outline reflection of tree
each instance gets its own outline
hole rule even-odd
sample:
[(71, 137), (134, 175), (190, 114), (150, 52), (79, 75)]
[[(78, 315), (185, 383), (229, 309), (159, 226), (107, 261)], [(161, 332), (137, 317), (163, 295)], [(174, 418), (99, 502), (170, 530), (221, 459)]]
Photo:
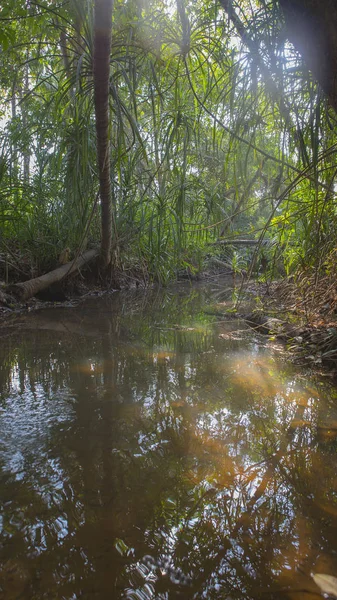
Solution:
[(45, 331), (26, 333), (25, 346), (16, 345), (17, 360), (4, 387), (3, 405), (31, 409), (29, 436), (13, 429), (13, 452), (21, 452), (20, 473), (10, 475), (9, 450), (4, 452), (1, 491), (2, 535), (3, 593), (8, 591), (9, 574), (21, 583), (22, 588), (37, 599), (54, 596), (55, 585), (61, 598), (166, 598), (285, 598), (298, 590), (315, 588), (305, 576), (324, 558), (333, 568), (337, 518), (334, 443), (328, 424), (334, 417), (334, 398), (317, 401), (317, 392), (307, 392), (272, 358), (267, 358), (257, 349), (243, 360), (246, 369), (241, 368), (239, 346), (225, 348), (211, 328), (188, 332), (183, 326), (198, 326), (197, 316), (190, 317), (191, 307), (185, 297), (164, 296), (158, 307), (137, 293), (128, 303), (122, 296), (105, 300), (94, 310), (90, 302), (71, 319), (69, 312), (58, 314), (57, 324), (68, 328), (70, 334), (49, 332), (45, 314), (43, 320)]

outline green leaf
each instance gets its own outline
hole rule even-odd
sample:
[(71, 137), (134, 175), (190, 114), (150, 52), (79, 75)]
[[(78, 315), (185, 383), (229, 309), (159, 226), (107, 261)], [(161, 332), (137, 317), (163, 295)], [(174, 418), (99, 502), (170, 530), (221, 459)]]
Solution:
[(8, 50), (9, 47), (14, 43), (15, 37), (15, 33), (9, 29), (6, 30), (0, 29), (0, 45), (4, 51)]

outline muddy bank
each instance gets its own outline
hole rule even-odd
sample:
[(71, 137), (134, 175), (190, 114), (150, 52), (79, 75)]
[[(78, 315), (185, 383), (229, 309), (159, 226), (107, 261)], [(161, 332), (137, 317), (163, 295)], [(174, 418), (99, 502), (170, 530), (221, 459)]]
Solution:
[(276, 318), (280, 322), (273, 332), (272, 320), (270, 322), (270, 331), (259, 331), (268, 335), (273, 335), (285, 341), (291, 354), (296, 360), (317, 365), (323, 365), (334, 371), (337, 370), (337, 293), (335, 293), (335, 282), (328, 278), (323, 278), (318, 282), (308, 275), (300, 274), (297, 278), (293, 277), (276, 282), (265, 284), (248, 283), (252, 293), (257, 293), (262, 306), (261, 312), (255, 315), (255, 319), (265, 321)]

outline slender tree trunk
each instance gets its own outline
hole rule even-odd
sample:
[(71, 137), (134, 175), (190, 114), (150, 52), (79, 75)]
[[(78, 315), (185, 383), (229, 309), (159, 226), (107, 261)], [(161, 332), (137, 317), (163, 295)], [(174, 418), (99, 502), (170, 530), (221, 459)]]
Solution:
[[(27, 145), (24, 151), (23, 158), (23, 177), (24, 183), (28, 185), (30, 180), (30, 154), (29, 145)], [(26, 64), (24, 70), (24, 79), (23, 98), (28, 95), (29, 91), (29, 70), (28, 65), (29, 55), (27, 51), (26, 56)], [(24, 130), (28, 129), (27, 124), (27, 113), (25, 105), (23, 103), (22, 108), (22, 122)]]
[[(71, 73), (69, 56), (69, 52), (67, 44), (67, 36), (65, 30), (61, 28), (60, 31), (60, 41), (59, 41), (62, 54), (63, 63), (66, 74), (69, 79), (70, 79)], [(60, 27), (58, 23), (56, 24)]]
[[(18, 157), (17, 142), (18, 141), (14, 140), (11, 145), (11, 157), (10, 168), (11, 180), (13, 184), (18, 175)], [(13, 123), (16, 119), (17, 113), (17, 87), (16, 80), (14, 80), (13, 84), (11, 100), (11, 117)]]
[(110, 128), (109, 117), (109, 88), (110, 60), (112, 29), (112, 18), (113, 0), (95, 0), (94, 50), (94, 63), (93, 67), (94, 77), (94, 94), (96, 122), (98, 167), (100, 187), (101, 213), (101, 229), (102, 233), (101, 246), (101, 258), (104, 267), (108, 266), (111, 261), (112, 233), (112, 200), (110, 170), (110, 145), (109, 132)]

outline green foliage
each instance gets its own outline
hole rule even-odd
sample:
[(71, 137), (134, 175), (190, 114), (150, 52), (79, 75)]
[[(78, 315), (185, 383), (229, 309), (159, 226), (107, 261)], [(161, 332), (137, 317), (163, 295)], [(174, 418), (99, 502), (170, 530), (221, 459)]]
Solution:
[[(182, 268), (198, 273), (220, 234), (227, 239), (237, 235), (277, 239), (289, 273), (304, 262), (314, 263), (335, 246), (336, 212), (334, 207), (335, 165), (335, 119), (294, 49), (283, 37), (281, 17), (276, 4), (233, 2), (234, 13), (229, 14), (210, 1), (193, 4), (179, 0), (178, 4), (119, 0), (114, 7), (110, 87), (111, 180), (113, 204), (113, 241), (115, 262), (126, 266), (127, 262), (145, 264), (149, 278), (165, 283)], [(69, 246), (73, 254), (90, 243), (99, 244), (100, 230), (92, 76), (93, 30), (93, 2), (72, 0), (68, 3), (29, 5), (20, 1), (0, 10), (0, 82), (3, 100), (0, 105), (0, 243), (30, 254), (30, 267), (38, 271), (51, 267), (64, 247)], [(232, 254), (233, 270), (241, 269), (246, 257)]]

